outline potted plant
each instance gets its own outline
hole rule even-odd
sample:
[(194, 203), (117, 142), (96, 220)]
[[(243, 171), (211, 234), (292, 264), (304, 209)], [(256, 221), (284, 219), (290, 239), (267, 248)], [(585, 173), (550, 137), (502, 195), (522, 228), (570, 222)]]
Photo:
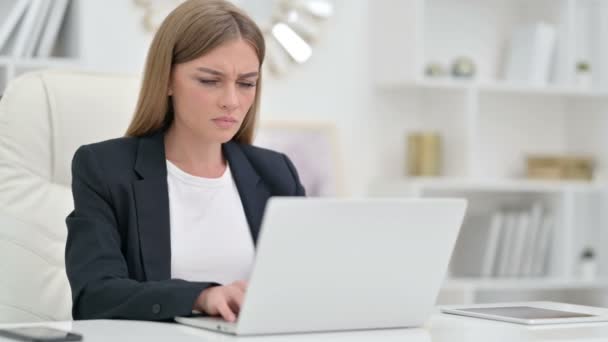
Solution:
[(582, 87), (589, 88), (591, 85), (592, 81), (591, 72), (591, 68), (590, 64), (586, 61), (579, 61), (576, 65), (576, 84)]

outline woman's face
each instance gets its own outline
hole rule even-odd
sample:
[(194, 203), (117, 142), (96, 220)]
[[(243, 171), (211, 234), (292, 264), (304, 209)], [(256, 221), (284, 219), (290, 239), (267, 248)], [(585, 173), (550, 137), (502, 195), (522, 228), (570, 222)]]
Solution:
[(259, 72), (259, 61), (254, 49), (246, 42), (240, 39), (223, 44), (206, 54), (192, 61), (175, 65), (172, 70), (169, 88), (169, 94), (172, 98), (175, 115), (175, 120), (174, 124), (186, 129), (192, 134), (211, 143), (223, 143), (232, 139), (242, 124), (248, 111), (254, 102)]

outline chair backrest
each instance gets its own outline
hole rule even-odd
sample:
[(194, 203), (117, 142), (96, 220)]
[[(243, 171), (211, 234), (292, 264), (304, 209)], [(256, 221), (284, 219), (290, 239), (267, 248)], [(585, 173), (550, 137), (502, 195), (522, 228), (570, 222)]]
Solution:
[(76, 149), (81, 145), (124, 135), (136, 104), (140, 81), (136, 76), (59, 71), (40, 71), (22, 75), (9, 84), (0, 102), (0, 322), (21, 322), (71, 319), (71, 294), (64, 267), (64, 250), (67, 233), (65, 218), (74, 207), (70, 188), (71, 180), (71, 160)]

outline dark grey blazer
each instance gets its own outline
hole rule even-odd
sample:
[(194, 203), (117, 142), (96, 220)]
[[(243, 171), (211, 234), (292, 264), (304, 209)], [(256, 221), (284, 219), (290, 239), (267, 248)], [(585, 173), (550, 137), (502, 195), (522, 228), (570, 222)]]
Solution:
[[(75, 154), (72, 163), (72, 187), (75, 209), (66, 219), (68, 234), (65, 254), (66, 270), (72, 292), (74, 319), (89, 319), (112, 318), (148, 320), (166, 320), (179, 315), (189, 315), (196, 299), (202, 290), (217, 284), (202, 282), (192, 282), (171, 278), (170, 224), (168, 191), (163, 131), (148, 136), (121, 138), (80, 147)], [(231, 141), (223, 145), (223, 153), (229, 164), (239, 192), (254, 244), (257, 238), (266, 203), (271, 196), (304, 196), (305, 192), (293, 165), (287, 157), (283, 154)]]

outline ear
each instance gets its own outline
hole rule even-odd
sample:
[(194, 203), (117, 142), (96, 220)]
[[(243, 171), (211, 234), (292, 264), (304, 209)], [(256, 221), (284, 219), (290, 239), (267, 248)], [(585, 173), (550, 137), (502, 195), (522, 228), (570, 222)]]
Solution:
[(168, 96), (172, 96), (174, 94), (173, 87), (173, 71), (172, 69), (169, 78), (168, 86), (167, 90), (167, 94)]

